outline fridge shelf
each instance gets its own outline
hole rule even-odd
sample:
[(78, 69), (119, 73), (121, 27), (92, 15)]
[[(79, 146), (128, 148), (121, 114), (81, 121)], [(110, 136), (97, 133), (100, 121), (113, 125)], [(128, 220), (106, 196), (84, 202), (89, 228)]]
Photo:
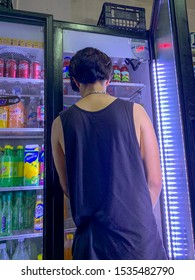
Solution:
[(44, 130), (44, 128), (0, 128), (0, 139), (10, 139), (11, 137), (15, 137), (12, 139), (29, 139), (33, 138), (34, 139), (43, 138)]
[(25, 234), (21, 234), (6, 236), (0, 236), (0, 241), (15, 240), (19, 239), (20, 238), (25, 238), (23, 239), (30, 238), (35, 238), (42, 237), (43, 235), (43, 233), (25, 233), (27, 234), (23, 233)]
[(14, 78), (4, 77), (0, 77), (0, 83), (6, 83), (6, 82), (10, 83), (14, 83), (27, 84), (27, 83), (34, 84), (38, 84), (42, 83), (40, 84), (44, 83), (44, 79), (38, 79), (22, 78)]
[(75, 226), (74, 228), (70, 228), (64, 229), (64, 234), (72, 233), (76, 231), (76, 230)]
[(4, 192), (17, 191), (21, 191), (36, 190), (43, 190), (43, 186), (41, 185), (37, 186), (24, 186), (8, 187), (0, 187), (0, 192)]

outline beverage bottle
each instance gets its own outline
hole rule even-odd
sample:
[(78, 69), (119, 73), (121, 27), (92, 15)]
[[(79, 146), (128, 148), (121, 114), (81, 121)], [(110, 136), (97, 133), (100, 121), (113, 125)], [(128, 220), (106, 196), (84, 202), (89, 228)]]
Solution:
[(8, 106), (3, 106), (5, 107), (0, 107), (0, 128), (7, 128), (8, 126)]
[(13, 230), (17, 231), (17, 233), (19, 233), (23, 230), (24, 226), (24, 218), (23, 220), (24, 215), (23, 200), (23, 193), (21, 191), (17, 191), (15, 195), (15, 204), (13, 210), (14, 208), (13, 215)]
[(42, 232), (43, 230), (43, 199), (42, 195), (38, 194), (36, 198), (35, 208), (34, 221), (34, 232)]
[(39, 105), (37, 107), (37, 120), (38, 126), (39, 128), (43, 128), (44, 126), (44, 109), (43, 98), (40, 98), (39, 103)]
[(18, 145), (20, 146), (17, 146), (16, 157), (17, 166), (16, 181), (16, 186), (23, 186), (24, 184), (23, 179), (24, 181), (24, 147), (22, 145)]
[(24, 228), (27, 229), (31, 229), (32, 227), (32, 223), (34, 220), (34, 203), (35, 205), (34, 200), (32, 204), (32, 192), (34, 191), (26, 191), (24, 194), (24, 206), (23, 204), (24, 208)]
[(39, 185), (43, 185), (44, 183), (44, 145), (42, 145), (41, 150), (39, 156)]
[(27, 107), (27, 127), (34, 128), (36, 128), (38, 126), (37, 123), (37, 108), (36, 101), (35, 97), (31, 96), (30, 99), (30, 101)]
[(18, 243), (13, 256), (12, 259), (13, 260), (30, 260), (30, 258), (27, 250), (24, 243), (24, 238), (20, 238), (19, 240), (18, 238)]
[(64, 57), (63, 66), (63, 79), (69, 79), (69, 70), (70, 58), (71, 57), (68, 56)]
[(118, 61), (114, 61), (113, 70), (113, 76), (112, 81), (115, 82), (120, 82), (121, 80), (121, 75), (120, 68), (117, 62)]
[(12, 259), (16, 246), (15, 247), (15, 243), (16, 245), (15, 240), (8, 240), (6, 243), (6, 247), (9, 258)]
[(37, 252), (37, 247), (35, 243), (32, 239), (26, 239), (25, 241), (25, 245), (28, 252), (28, 254), (31, 260), (36, 260), (37, 258), (38, 250)]
[(6, 243), (1, 243), (0, 246), (0, 260), (9, 260), (9, 257), (6, 250)]
[(13, 180), (12, 175), (13, 177), (13, 158), (11, 150), (11, 147), (9, 145), (5, 145), (4, 149), (4, 153), (2, 157), (1, 158), (1, 162), (0, 167), (1, 165), (1, 171), (0, 186), (4, 187), (8, 187), (12, 186)]
[(13, 170), (12, 179), (12, 186), (17, 186), (17, 181), (16, 183), (17, 179), (17, 157), (16, 152), (13, 146), (10, 146), (10, 150), (12, 151), (10, 151), (12, 159), (12, 166)]
[(20, 101), (19, 103), (8, 106), (9, 108), (8, 126), (10, 128), (23, 128), (24, 124), (24, 107), (22, 102)]
[(36, 143), (35, 145), (27, 145), (25, 146), (24, 157), (24, 185), (27, 186), (33, 185), (35, 186), (39, 185), (39, 147)]
[(128, 68), (125, 63), (124, 61), (120, 70), (121, 74), (121, 82), (129, 82), (129, 73)]
[(10, 193), (6, 194), (8, 195), (3, 195), (3, 204), (2, 208), (1, 225), (1, 234), (2, 236), (11, 235), (12, 231), (12, 208), (11, 197), (12, 197)]
[(72, 250), (73, 238), (73, 234), (67, 234), (66, 236), (66, 240), (64, 244), (64, 259), (67, 260), (72, 260)]

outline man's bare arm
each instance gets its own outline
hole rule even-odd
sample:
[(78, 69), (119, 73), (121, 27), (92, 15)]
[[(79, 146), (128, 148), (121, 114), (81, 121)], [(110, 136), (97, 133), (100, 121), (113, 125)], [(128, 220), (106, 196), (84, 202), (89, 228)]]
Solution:
[(61, 186), (66, 196), (68, 196), (68, 190), (67, 183), (66, 172), (65, 153), (64, 148), (61, 143), (63, 138), (63, 133), (61, 121), (59, 116), (53, 122), (52, 127), (51, 140), (52, 148), (52, 152), (55, 165), (59, 178)]

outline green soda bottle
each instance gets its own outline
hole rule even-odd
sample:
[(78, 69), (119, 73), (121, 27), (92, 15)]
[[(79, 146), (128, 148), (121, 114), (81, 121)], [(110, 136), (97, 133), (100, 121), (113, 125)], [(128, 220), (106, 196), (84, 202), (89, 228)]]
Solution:
[(16, 186), (22, 186), (25, 184), (23, 183), (24, 177), (24, 147), (20, 145), (21, 146), (17, 146), (16, 158), (17, 160), (17, 167), (16, 182)]
[(0, 187), (8, 187), (12, 186), (13, 182), (13, 158), (11, 148), (9, 145), (6, 145), (5, 147), (3, 156), (1, 158), (1, 174)]
[(0, 232), (2, 236), (11, 235), (12, 233), (12, 197), (11, 193), (6, 194), (8, 195), (3, 194), (3, 205), (2, 209), (1, 224), (1, 232)]
[(16, 192), (15, 197), (15, 202), (13, 214), (13, 230), (17, 231), (16, 232), (16, 233), (20, 233), (24, 228), (24, 217), (23, 200), (23, 193), (19, 191), (20, 192)]
[(16, 152), (13, 146), (10, 146), (12, 159), (13, 172), (12, 179), (12, 186), (17, 186), (16, 182), (17, 176), (17, 157)]

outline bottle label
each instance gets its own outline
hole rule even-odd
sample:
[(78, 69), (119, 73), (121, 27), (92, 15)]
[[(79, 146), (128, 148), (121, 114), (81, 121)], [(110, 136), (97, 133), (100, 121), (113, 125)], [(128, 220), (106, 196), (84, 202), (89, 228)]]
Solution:
[(44, 121), (44, 106), (38, 106), (37, 109), (37, 121)]
[(116, 69), (114, 69), (113, 80), (114, 81), (120, 82), (121, 80), (121, 75), (120, 70)]
[(1, 166), (0, 174), (2, 178), (9, 178), (13, 176), (13, 169), (10, 163), (11, 162), (3, 162)]
[(6, 230), (6, 217), (4, 216), (2, 216), (2, 222), (1, 227), (1, 231), (3, 234)]
[(129, 82), (129, 72), (127, 71), (122, 71), (121, 74), (121, 81), (124, 82)]
[(36, 204), (35, 210), (34, 223), (34, 230), (37, 231), (41, 231), (43, 228), (43, 205), (42, 201), (38, 201)]

